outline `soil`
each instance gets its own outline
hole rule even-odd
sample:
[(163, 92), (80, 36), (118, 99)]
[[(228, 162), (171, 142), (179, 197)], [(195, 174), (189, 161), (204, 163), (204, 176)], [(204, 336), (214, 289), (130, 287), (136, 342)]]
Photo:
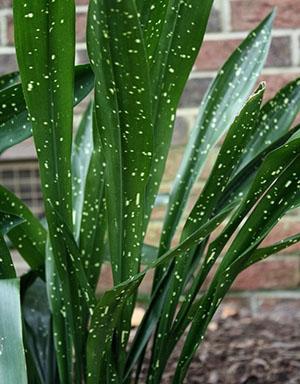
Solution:
[[(225, 308), (222, 314), (212, 323), (204, 341), (190, 367), (185, 383), (192, 384), (300, 384), (300, 312), (292, 314), (289, 308), (285, 308), (266, 314), (262, 313), (258, 316), (253, 317), (246, 313)], [(180, 352), (180, 345), (170, 360), (170, 363), (161, 383), (166, 384), (170, 383), (176, 367), (177, 357)]]

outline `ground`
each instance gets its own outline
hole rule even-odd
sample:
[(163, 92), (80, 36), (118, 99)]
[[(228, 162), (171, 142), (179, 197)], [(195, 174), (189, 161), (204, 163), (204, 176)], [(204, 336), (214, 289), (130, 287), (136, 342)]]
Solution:
[[(238, 310), (226, 307), (223, 310), (211, 325), (206, 338), (198, 352), (191, 366), (185, 384), (300, 384), (300, 316), (299, 305), (295, 307), (284, 303), (271, 310), (252, 316), (246, 311)], [(163, 378), (162, 384), (170, 384), (177, 362), (178, 349), (171, 359), (168, 369)]]

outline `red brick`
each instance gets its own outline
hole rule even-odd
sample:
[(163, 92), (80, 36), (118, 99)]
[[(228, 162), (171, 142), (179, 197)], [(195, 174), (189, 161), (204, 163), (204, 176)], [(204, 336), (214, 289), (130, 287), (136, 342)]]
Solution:
[(7, 21), (7, 45), (11, 45), (10, 46), (14, 45), (14, 32), (13, 19), (12, 15), (8, 15), (6, 19)]
[(189, 79), (185, 87), (183, 94), (182, 94), (179, 106), (181, 108), (191, 108), (193, 107), (198, 108), (205, 93), (212, 80), (211, 78), (207, 77), (205, 78), (193, 78)]
[(89, 62), (88, 54), (86, 49), (79, 49), (81, 50), (77, 50), (76, 63), (77, 64), (85, 64)]
[(11, 72), (16, 70), (17, 68), (16, 58), (15, 55), (11, 54), (1, 54), (0, 57), (0, 74), (3, 74)]
[(276, 297), (277, 296), (271, 297), (264, 297), (262, 296), (257, 298), (257, 309), (259, 314), (262, 315), (272, 313), (272, 319), (281, 318), (287, 316), (296, 318), (300, 312), (300, 299), (292, 299)]
[(280, 73), (272, 75), (262, 74), (259, 81), (264, 81), (266, 82), (266, 86), (265, 99), (268, 99), (272, 97), (284, 86), (289, 82), (295, 79), (300, 76), (300, 72), (298, 73), (290, 73), (280, 74)]
[(76, 19), (76, 41), (79, 42), (84, 42), (86, 39), (86, 25), (87, 17), (86, 13), (78, 13)]
[(205, 41), (202, 46), (200, 52), (199, 56), (198, 56), (194, 67), (198, 70), (213, 70), (217, 69), (223, 65), (225, 61), (230, 55), (238, 46), (241, 41), (236, 39), (232, 40), (220, 40), (213, 41)]
[[(299, 284), (299, 258), (290, 258), (286, 260), (273, 260), (262, 262), (251, 267), (239, 275), (232, 287), (232, 290), (244, 290), (279, 289), (296, 288)], [(113, 284), (111, 268), (109, 264), (105, 264), (102, 268), (101, 274), (97, 289), (99, 293), (111, 288)], [(152, 284), (153, 272), (147, 274), (142, 283), (140, 291), (144, 293), (150, 293)]]
[(11, 8), (12, 6), (12, 0), (1, 0), (1, 1), (0, 5), (2, 9), (5, 8)]
[(97, 292), (103, 292), (111, 288), (112, 288), (113, 285), (112, 272), (110, 264), (106, 263), (102, 266), (102, 267), (100, 276), (97, 287)]
[[(267, 237), (265, 241), (262, 244), (262, 246), (265, 246), (273, 244), (283, 239), (294, 235), (298, 233), (300, 233), (300, 223), (296, 221), (286, 220), (288, 219), (284, 219), (280, 222), (276, 226)], [(281, 252), (282, 253), (287, 253), (291, 254), (300, 251), (300, 243), (298, 243), (288, 248)]]
[(169, 153), (166, 165), (164, 176), (164, 181), (169, 181), (174, 179), (177, 173), (183, 154), (183, 149), (181, 148), (172, 148)]
[(299, 273), (300, 267), (299, 258), (295, 257), (291, 257), (286, 259), (273, 259), (255, 264), (244, 271), (238, 276), (232, 287), (233, 290), (246, 290), (269, 289), (281, 289), (294, 288), (299, 286)]
[[(221, 67), (241, 42), (242, 40), (238, 39), (226, 40), (221, 40), (205, 41), (201, 48), (200, 53), (196, 61), (195, 66), (196, 70), (215, 70)], [(291, 65), (291, 43), (289, 37), (275, 37), (272, 41), (269, 54), (266, 65), (268, 67), (285, 67)]]
[(150, 245), (157, 246), (160, 238), (162, 227), (162, 222), (151, 222), (148, 228), (145, 239), (145, 243)]
[[(102, 268), (100, 278), (96, 290), (98, 294), (106, 291), (112, 288), (113, 284), (111, 265), (107, 263), (102, 266)], [(153, 271), (149, 271), (145, 276), (140, 286), (139, 291), (140, 294), (150, 294), (151, 292), (152, 283), (153, 279)]]
[(172, 146), (181, 146), (187, 143), (189, 126), (189, 119), (183, 116), (177, 116), (175, 122), (175, 124), (173, 132), (172, 142)]
[(222, 27), (220, 17), (221, 19), (221, 15), (220, 10), (218, 10), (214, 7), (213, 7), (208, 21), (206, 32), (217, 32), (221, 31)]
[(295, 28), (300, 27), (300, 2), (297, 0), (258, 0), (254, 1), (244, 0), (231, 0), (231, 21), (233, 30), (248, 30), (254, 28), (275, 6), (277, 9), (277, 15), (275, 21), (275, 27), (280, 28)]

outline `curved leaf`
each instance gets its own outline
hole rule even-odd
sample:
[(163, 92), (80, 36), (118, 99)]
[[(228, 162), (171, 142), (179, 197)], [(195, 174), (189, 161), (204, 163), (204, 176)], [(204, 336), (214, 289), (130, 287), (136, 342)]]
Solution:
[(16, 273), (14, 267), (9, 250), (4, 239), (3, 235), (8, 233), (12, 229), (21, 224), (24, 220), (17, 216), (6, 213), (1, 211), (0, 214), (0, 272), (0, 279), (11, 279), (16, 278)]
[[(2, 106), (0, 109), (0, 154), (9, 148), (27, 139), (32, 136), (32, 124), (28, 116), (25, 102), (21, 87), (21, 85), (14, 85), (0, 92), (0, 102)], [(94, 75), (89, 65), (80, 65), (75, 67), (75, 94), (73, 104), (75, 106), (85, 98), (91, 91), (94, 85)], [(8, 111), (8, 106), (12, 107)]]
[(261, 111), (260, 124), (258, 128), (259, 135), (255, 135), (249, 142), (243, 161), (239, 166), (239, 169), (241, 169), (254, 158), (271, 144), (277, 140), (288, 131), (294, 120), (300, 110), (300, 79), (295, 79), (284, 87), (270, 100), (264, 105)]
[(192, 322), (191, 328), (186, 339), (174, 377), (174, 384), (182, 381), (196, 349), (199, 345), (203, 337), (204, 332), (208, 324), (223, 298), (238, 274), (243, 270), (252, 253), (264, 239), (278, 221), (286, 212), (299, 204), (300, 200), (299, 192), (300, 174), (298, 163), (298, 154), (295, 153), (287, 166), (281, 173), (277, 173), (276, 179), (270, 187), (265, 189), (265, 193), (252, 212), (236, 236), (231, 244), (215, 274), (207, 292), (203, 303), (196, 313)]
[(0, 92), (5, 89), (19, 82), (20, 78), (19, 77), (19, 73), (17, 72), (13, 72), (1, 76), (0, 79)]
[[(153, 296), (149, 307), (139, 328), (130, 350), (127, 360), (126, 370), (125, 374), (128, 375), (140, 356), (151, 335), (152, 332), (155, 327), (157, 322), (161, 315), (162, 306), (164, 303), (164, 299), (167, 287), (174, 273), (174, 264), (172, 263), (161, 280), (156, 292)], [(168, 265), (168, 263), (182, 257), (191, 249), (196, 245), (200, 243), (212, 232), (219, 226), (232, 210), (234, 206), (229, 206), (220, 213), (209, 220), (175, 248), (169, 251), (151, 264), (141, 273), (145, 273), (150, 269), (159, 267), (163, 265)]]
[(272, 22), (274, 17), (274, 13), (272, 13), (245, 39), (239, 47), (231, 56), (219, 72), (217, 76), (207, 92), (199, 109), (197, 120), (188, 144), (173, 187), (171, 192), (169, 205), (163, 229), (161, 241), (161, 253), (169, 247), (170, 243), (180, 219), (192, 186), (197, 178), (205, 163), (208, 153), (222, 135), (230, 126), (252, 89), (260, 73), (266, 59), (270, 43)]
[[(183, 240), (193, 233), (207, 221), (214, 213), (216, 204), (223, 192), (227, 184), (239, 163), (239, 159), (243, 154), (244, 150), (248, 143), (249, 139), (255, 134), (262, 100), (264, 92), (264, 85), (261, 85), (256, 92), (249, 99), (245, 106), (236, 118), (231, 127), (222, 146), (209, 178), (200, 196), (187, 220), (183, 230), (181, 239)], [(177, 258), (175, 263), (174, 272), (169, 285), (157, 330), (161, 337), (155, 340), (152, 350), (152, 376), (154, 381), (158, 380), (158, 376), (162, 370), (155, 369), (156, 361), (162, 361), (160, 355), (165, 354), (163, 346), (168, 338), (174, 315), (188, 275), (192, 264), (192, 256), (193, 250)], [(161, 271), (157, 270), (155, 276)]]
[(30, 266), (33, 269), (37, 270), (43, 265), (45, 258), (46, 231), (40, 222), (20, 199), (11, 192), (0, 185), (0, 210), (3, 210), (11, 214), (19, 217), (22, 221), (19, 225), (11, 229), (8, 234), (8, 237), (24, 259)]

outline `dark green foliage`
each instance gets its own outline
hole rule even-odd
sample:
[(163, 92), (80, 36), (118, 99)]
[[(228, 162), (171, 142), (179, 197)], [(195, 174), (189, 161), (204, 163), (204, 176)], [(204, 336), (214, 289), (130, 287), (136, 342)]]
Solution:
[[(213, 0), (185, 0), (154, 1), (142, 0), (91, 0), (88, 14), (87, 41), (90, 64), (75, 67), (75, 1), (29, 0), (14, 2), (15, 42), (20, 73), (11, 73), (0, 78), (0, 152), (33, 135), (38, 157), (47, 225), (47, 230), (14, 194), (0, 186), (0, 381), (9, 384), (83, 384), (137, 383), (147, 349), (152, 353), (146, 384), (159, 384), (169, 358), (179, 339), (184, 337), (184, 343), (173, 380), (174, 384), (182, 383), (195, 352), (202, 340), (209, 323), (238, 274), (251, 265), (299, 241), (299, 234), (264, 248), (261, 243), (286, 213), (300, 205), (299, 126), (291, 127), (300, 107), (300, 83), (298, 79), (287, 85), (271, 100), (263, 105), (264, 82), (251, 94), (269, 51), (273, 13), (269, 15), (242, 43), (221, 69), (203, 99), (195, 125), (170, 195), (159, 247), (148, 246), (144, 241), (152, 209), (161, 200), (158, 194), (169, 150), (178, 103), (203, 39)], [(209, 177), (185, 223), (177, 247), (171, 245), (193, 187), (206, 161), (209, 152), (223, 138), (222, 145)], [(153, 289), (146, 312), (133, 340), (129, 343), (132, 313), (135, 306), (139, 286), (149, 270), (154, 270)], [(99, 298), (96, 294), (101, 267), (104, 262), (111, 264), (114, 286)], [(73, 109), (93, 88), (94, 94), (73, 139)], [(29, 265), (30, 271), (19, 279), (16, 275), (6, 236)], [(217, 269), (205, 291), (201, 289), (214, 265)]]

